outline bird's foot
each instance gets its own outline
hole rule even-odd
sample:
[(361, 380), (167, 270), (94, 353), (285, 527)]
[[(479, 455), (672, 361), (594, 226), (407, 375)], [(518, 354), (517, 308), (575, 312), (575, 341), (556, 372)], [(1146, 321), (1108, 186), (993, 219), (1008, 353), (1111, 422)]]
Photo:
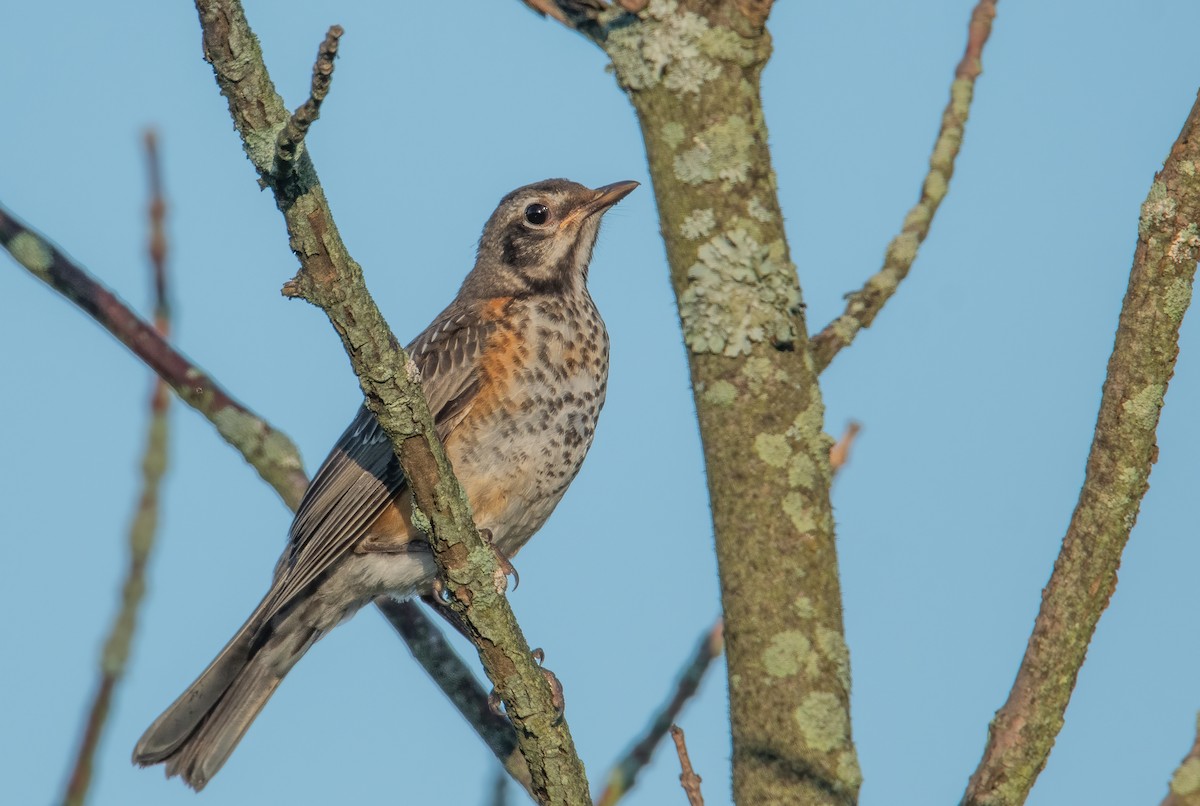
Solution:
[(483, 540), (492, 550), (498, 566), (496, 574), (495, 583), (497, 592), (504, 593), (507, 589), (507, 577), (513, 576), (513, 592), (518, 588), (520, 579), (519, 574), (512, 563), (499, 549), (495, 544), (492, 530), (484, 528), (478, 531)]
[(536, 648), (532, 651), (532, 655), (550, 686), (552, 695), (551, 702), (555, 709), (555, 724), (561, 721), (565, 712), (565, 699), (563, 686), (554, 673), (542, 665), (546, 655), (542, 648)]

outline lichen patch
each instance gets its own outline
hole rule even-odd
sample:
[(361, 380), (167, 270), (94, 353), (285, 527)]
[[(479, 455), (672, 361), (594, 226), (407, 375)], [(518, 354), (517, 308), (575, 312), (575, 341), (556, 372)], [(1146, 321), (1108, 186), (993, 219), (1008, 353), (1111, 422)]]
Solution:
[(777, 343), (792, 343), (796, 338), (790, 311), (799, 305), (800, 298), (793, 265), (786, 258), (786, 248), (781, 239), (762, 245), (742, 228), (716, 234), (698, 249), (696, 262), (687, 270), (688, 286), (680, 297), (679, 306), (685, 341), (694, 352), (720, 354), (732, 357), (749, 353), (754, 344), (769, 339)]
[(838, 697), (829, 692), (814, 692), (807, 695), (793, 711), (793, 716), (810, 748), (819, 752), (826, 752), (840, 748), (846, 744), (848, 736), (848, 720), (846, 711)]

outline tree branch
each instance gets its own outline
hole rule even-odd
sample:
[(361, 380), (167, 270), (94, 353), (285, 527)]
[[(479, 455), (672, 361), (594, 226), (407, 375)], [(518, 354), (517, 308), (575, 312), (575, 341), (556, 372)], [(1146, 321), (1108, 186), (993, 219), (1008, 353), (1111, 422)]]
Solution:
[(187, 358), (172, 348), (154, 328), (45, 239), (0, 206), (0, 243), (16, 260), (36, 277), (63, 295), (100, 324), (167, 382), (183, 401), (207, 418), (226, 442), (239, 451), (266, 482), (276, 491), (290, 508), (296, 508), (308, 483), (297, 449), (287, 436), (276, 430), (233, 398)]
[(700, 790), (701, 778), (693, 769), (687, 750), (684, 733), (677, 725), (670, 725), (670, 733), (675, 744), (682, 771), (680, 777), (681, 785), (687, 796), (689, 806), (704, 806), (704, 801)]
[(848, 295), (845, 311), (811, 339), (811, 346), (818, 373), (827, 367), (840, 350), (851, 343), (860, 330), (870, 325), (907, 275), (930, 228), (933, 218), (946, 194), (960, 148), (973, 97), (975, 81), (982, 71), (982, 50), (990, 35), (997, 0), (980, 0), (972, 12), (965, 54), (956, 69), (949, 101), (943, 113), (942, 121), (930, 161), (930, 169), (924, 180), (919, 200), (906, 216), (901, 231), (888, 246), (882, 268), (858, 291)]
[[(227, 420), (202, 408), (216, 399), (232, 403), (232, 397), (204, 371), (172, 348), (151, 326), (42, 237), (0, 207), (0, 243), (20, 263), (87, 312), (152, 369), (192, 407), (212, 421), (222, 435), (221, 424)], [(298, 454), (289, 438), (251, 411), (235, 403), (240, 421), (248, 424), (247, 434), (235, 429), (229, 442), (294, 511), (308, 484)], [(516, 740), (509, 725), (508, 737), (498, 735), (493, 721), (477, 716), (487, 710), (487, 695), (476, 687), (474, 702), (460, 703), (459, 698), (451, 698), (468, 721), (506, 768), (512, 769), (510, 758)], [(460, 663), (447, 643), (430, 639), (424, 641), (422, 647), (408, 647), (439, 687), (455, 689), (466, 696), (459, 679), (441, 680), (442, 672)], [(414, 601), (400, 603), (392, 601), (384, 615), (402, 636), (441, 635)], [(262, 433), (276, 450), (259, 450), (262, 440), (250, 437)], [(199, 378), (203, 383), (203, 394), (187, 394)], [(280, 465), (294, 464), (298, 471), (286, 473), (275, 472)], [(527, 787), (528, 772), (515, 779)], [(64, 287), (58, 280), (70, 277), (70, 284)], [(137, 333), (137, 337), (126, 340), (125, 333)], [(52, 267), (44, 272), (34, 266)]]
[[(148, 430), (142, 464), (142, 487), (133, 521), (129, 530), (129, 562), (123, 584), (120, 609), (110, 628), (101, 657), (99, 682), (88, 713), (75, 762), (72, 768), (63, 802), (67, 806), (80, 806), (85, 802), (91, 781), (94, 757), (109, 714), (112, 695), (124, 673), (137, 623), (137, 613), (145, 591), (145, 570), (154, 541), (158, 523), (159, 490), (168, 462), (168, 412), (171, 391), (162, 377), (156, 375), (150, 400)], [(166, 242), (163, 224), (165, 212), (156, 137), (153, 131), (147, 131), (145, 138), (150, 189), (148, 250), (154, 291), (155, 331), (164, 338), (169, 333), (170, 319), (166, 273)]]
[(1196, 740), (1188, 754), (1175, 772), (1170, 782), (1168, 794), (1162, 802), (1160, 806), (1200, 806), (1200, 718), (1198, 718)]
[(323, 309), (341, 338), (370, 409), (391, 440), (413, 493), (415, 507), (430, 521), (429, 539), (454, 610), (470, 630), (483, 664), (516, 729), (521, 752), (529, 766), (534, 794), (543, 803), (581, 803), (589, 799), (585, 774), (566, 725), (553, 703), (550, 685), (534, 659), (504, 595), (505, 582), (491, 547), (482, 540), (474, 525), (466, 496), (452, 473), (436, 431), (413, 364), (399, 344), (368, 293), (360, 266), (350, 257), (340, 237), (307, 151), (300, 151), (287, 177), (274, 172), (278, 149), (273, 148), (290, 119), (270, 80), (255, 38), (238, 0), (195, 0), (204, 34), (205, 51), (244, 145), (264, 184), (272, 189), (286, 224), (292, 248), (300, 263), (299, 273), (284, 286), (284, 294), (303, 298)]
[(1007, 702), (992, 721), (983, 757), (968, 786), (962, 804), (977, 806), (1023, 803), (1050, 753), (1094, 629), (1114, 590), (1120, 558), (1136, 519), (1157, 451), (1155, 433), (1168, 384), (1177, 358), (1179, 328), (1190, 301), (1200, 241), (1200, 100), (1199, 96), (1142, 208), (1134, 262), (1120, 317), (1081, 493), (1042, 602), (1028, 646)]
[(608, 774), (604, 791), (596, 802), (596, 806), (613, 806), (632, 789), (641, 770), (648, 765), (658, 744), (667, 734), (686, 704), (695, 694), (709, 666), (724, 650), (723, 623), (719, 620), (706, 631), (693, 654), (680, 674), (671, 697), (652, 718), (642, 737), (627, 752)]

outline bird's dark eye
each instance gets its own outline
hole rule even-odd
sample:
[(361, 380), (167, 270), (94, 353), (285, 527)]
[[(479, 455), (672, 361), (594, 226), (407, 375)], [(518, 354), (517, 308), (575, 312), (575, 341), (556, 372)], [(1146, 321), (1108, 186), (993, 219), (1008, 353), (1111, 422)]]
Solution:
[(549, 217), (549, 211), (546, 206), (538, 203), (527, 205), (524, 212), (525, 220), (532, 225), (539, 226), (545, 224)]

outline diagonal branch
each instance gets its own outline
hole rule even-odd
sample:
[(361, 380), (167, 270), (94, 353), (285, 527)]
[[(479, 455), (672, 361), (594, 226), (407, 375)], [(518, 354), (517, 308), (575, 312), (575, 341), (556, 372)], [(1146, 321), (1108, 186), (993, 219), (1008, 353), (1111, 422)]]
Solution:
[[(150, 400), (147, 438), (142, 463), (142, 487), (133, 521), (129, 530), (129, 562), (122, 590), (120, 609), (110, 629), (101, 658), (100, 679), (86, 719), (80, 745), (63, 800), (64, 806), (80, 806), (85, 802), (91, 781), (94, 757), (109, 714), (113, 694), (124, 673), (137, 623), (138, 610), (145, 590), (145, 571), (157, 530), (160, 485), (167, 467), (168, 453), (168, 411), (171, 390), (161, 376), (156, 376)], [(170, 331), (170, 308), (167, 295), (166, 260), (166, 241), (163, 227), (165, 208), (156, 137), (153, 131), (147, 131), (144, 139), (147, 156), (150, 189), (148, 250), (151, 266), (155, 305), (155, 331), (165, 337)]]
[(498, 579), (496, 556), (476, 531), (466, 496), (450, 469), (413, 364), (398, 343), (366, 289), (361, 267), (350, 257), (335, 224), (307, 150), (300, 152), (286, 181), (273, 172), (278, 150), (272, 147), (290, 120), (270, 78), (239, 0), (196, 0), (204, 36), (204, 48), (246, 151), (283, 214), (292, 248), (300, 263), (299, 273), (284, 286), (284, 294), (303, 298), (323, 309), (341, 338), (369, 407), (390, 439), (413, 493), (414, 503), (430, 521), (429, 539), (453, 609), (470, 631), (483, 664), (516, 729), (519, 746), (530, 769), (533, 792), (541, 803), (578, 803), (590, 800), (583, 768), (566, 725), (554, 703), (551, 688), (519, 628)]
[[(184, 402), (208, 418), (219, 432), (281, 497), (291, 510), (296, 508), (308, 484), (297, 450), (287, 436), (241, 405), (207, 373), (171, 347), (156, 330), (45, 239), (0, 207), (0, 243), (16, 260), (95, 319), (174, 389)], [(461, 663), (444, 640), (423, 639), (419, 648), (408, 636), (432, 636), (440, 633), (414, 602), (393, 603), (385, 610), (385, 616), (408, 643), (411, 651), (439, 687), (455, 689), (460, 695), (451, 698), (471, 725), (506, 768), (513, 770), (514, 735), (503, 736), (487, 708), (487, 695), (477, 687), (469, 694), (460, 674), (444, 680), (444, 673)], [(528, 772), (522, 774), (513, 772), (518, 783), (528, 786)]]
[(1177, 356), (1179, 328), (1190, 301), (1200, 243), (1200, 109), (1199, 95), (1142, 208), (1136, 252), (1103, 390), (1101, 404), (1081, 493), (1048, 585), (1044, 589), (1041, 608), (1009, 698), (990, 725), (987, 747), (962, 801), (966, 806), (1022, 804), (1050, 753), (1094, 629), (1115, 588), (1121, 555), (1135, 522), (1157, 451), (1155, 431)]
[(850, 344), (861, 329), (869, 327), (908, 273), (929, 230), (934, 216), (946, 194), (960, 148), (973, 96), (975, 81), (982, 71), (981, 55), (991, 31), (997, 0), (979, 0), (971, 15), (967, 46), (963, 57), (956, 69), (950, 99), (943, 113), (942, 121), (930, 161), (930, 169), (923, 183), (919, 200), (906, 216), (900, 234), (893, 239), (886, 250), (883, 267), (865, 283), (861, 289), (848, 295), (845, 311), (810, 340), (817, 372), (823, 371), (842, 348)]
[(1160, 806), (1200, 806), (1200, 719), (1198, 719), (1196, 739), (1188, 754), (1177, 769), (1171, 779), (1168, 793), (1162, 802)]
[(291, 440), (237, 401), (202, 370), (173, 348), (151, 325), (136, 314), (122, 301), (47, 241), (0, 206), (0, 245), (36, 277), (63, 295), (100, 324), (167, 382), (183, 401), (206, 417), (229, 444), (240, 452), (289, 507), (296, 508), (308, 484), (298, 452)]
[(719, 619), (703, 636), (696, 649), (681, 673), (671, 697), (653, 717), (643, 736), (626, 753), (608, 775), (604, 791), (596, 802), (596, 806), (613, 806), (632, 789), (641, 770), (648, 765), (657, 746), (667, 734), (687, 702), (694, 696), (711, 662), (724, 651), (723, 623)]

